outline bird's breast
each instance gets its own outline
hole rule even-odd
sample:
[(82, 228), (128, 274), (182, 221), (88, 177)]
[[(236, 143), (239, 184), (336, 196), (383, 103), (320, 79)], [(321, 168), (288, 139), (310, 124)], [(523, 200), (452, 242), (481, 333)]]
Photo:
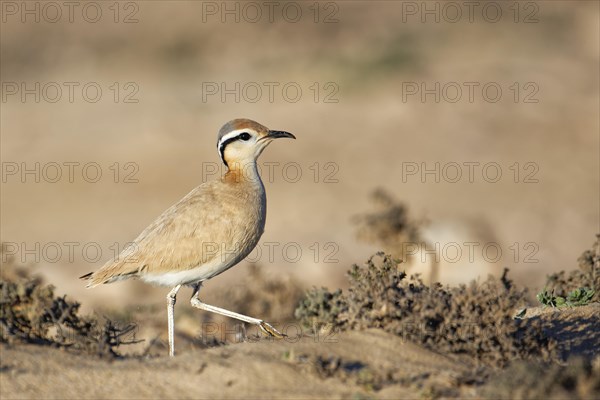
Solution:
[(226, 231), (226, 235), (222, 239), (221, 247), (227, 262), (237, 262), (246, 257), (254, 248), (257, 244), (264, 230), (266, 219), (266, 197), (264, 187), (260, 181), (258, 183), (252, 182), (239, 182), (235, 184), (229, 184), (223, 194), (221, 222)]

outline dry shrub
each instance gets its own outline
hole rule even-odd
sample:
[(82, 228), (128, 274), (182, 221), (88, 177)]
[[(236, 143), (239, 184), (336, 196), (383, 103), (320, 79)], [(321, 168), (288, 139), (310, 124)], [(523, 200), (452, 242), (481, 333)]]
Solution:
[(504, 366), (509, 360), (535, 357), (552, 358), (555, 346), (542, 333), (539, 325), (513, 319), (515, 311), (526, 303), (527, 290), (518, 290), (506, 276), (506, 272), (500, 279), (491, 277), (482, 283), (474, 282), (456, 287), (444, 287), (439, 284), (427, 286), (416, 276), (409, 277), (398, 268), (399, 262), (381, 252), (372, 257), (362, 266), (354, 265), (348, 273), (350, 285), (347, 293), (337, 291), (332, 293), (323, 288), (309, 291), (296, 310), (296, 316), (307, 326), (319, 327), (325, 325), (342, 330), (380, 328), (440, 352), (466, 354), (489, 365)]
[(578, 259), (578, 269), (567, 272), (563, 271), (549, 275), (547, 280), (546, 289), (551, 292), (556, 296), (567, 297), (569, 292), (581, 288), (589, 288), (595, 291), (592, 301), (600, 301), (600, 234), (596, 234), (596, 240), (591, 249), (584, 251)]
[(28, 277), (26, 273), (11, 273), (14, 278), (8, 278), (9, 274), (3, 273), (0, 282), (0, 342), (12, 344), (17, 343), (29, 343), (61, 347), (104, 357), (115, 357), (120, 355), (115, 351), (119, 345), (135, 342), (133, 335), (135, 327), (130, 325), (122, 328), (117, 327), (109, 319), (102, 323), (96, 317), (79, 315), (79, 304), (68, 300), (64, 297), (57, 297), (54, 293), (54, 287), (50, 285), (43, 285), (41, 279)]
[(320, 288), (314, 288), (306, 292), (304, 297), (299, 303), (295, 311), (295, 316), (306, 326), (311, 327), (316, 331), (319, 329), (339, 329), (344, 326), (341, 315), (346, 312), (348, 308), (346, 299), (341, 289), (331, 292), (327, 288), (324, 287)]
[(361, 240), (381, 247), (386, 253), (392, 254), (395, 257), (407, 260), (404, 243), (423, 243), (419, 233), (419, 227), (425, 223), (422, 221), (414, 221), (409, 218), (407, 206), (399, 202), (389, 193), (382, 189), (377, 189), (371, 195), (371, 199), (374, 204), (375, 208), (374, 212), (357, 215), (354, 220), (357, 226), (357, 237)]

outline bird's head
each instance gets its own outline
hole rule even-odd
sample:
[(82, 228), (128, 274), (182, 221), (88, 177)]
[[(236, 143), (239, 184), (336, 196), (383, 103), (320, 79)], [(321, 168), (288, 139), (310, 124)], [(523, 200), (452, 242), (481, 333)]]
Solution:
[(235, 119), (225, 124), (220, 130), (218, 134), (217, 148), (223, 162), (229, 169), (234, 165), (245, 165), (248, 163), (254, 163), (271, 141), (278, 138), (290, 138), (295, 139), (295, 136), (290, 133), (282, 131), (271, 130), (256, 122), (248, 119)]

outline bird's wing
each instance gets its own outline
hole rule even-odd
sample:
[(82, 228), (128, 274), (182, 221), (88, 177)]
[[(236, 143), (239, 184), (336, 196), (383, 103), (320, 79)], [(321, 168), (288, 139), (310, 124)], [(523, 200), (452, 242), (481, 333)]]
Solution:
[(121, 279), (151, 273), (158, 274), (174, 270), (186, 270), (209, 262), (220, 255), (215, 246), (228, 245), (227, 241), (231, 239), (232, 224), (236, 222), (231, 217), (229, 210), (225, 205), (236, 199), (222, 198), (222, 192), (217, 195), (213, 181), (196, 188), (174, 205), (165, 211), (140, 234), (128, 248), (93, 274), (82, 277), (88, 279), (88, 287)]

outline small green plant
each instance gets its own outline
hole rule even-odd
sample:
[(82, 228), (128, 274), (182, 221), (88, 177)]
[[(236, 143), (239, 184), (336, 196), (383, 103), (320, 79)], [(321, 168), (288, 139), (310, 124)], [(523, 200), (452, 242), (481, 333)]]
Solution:
[[(548, 276), (544, 290), (541, 295), (545, 302), (540, 300), (542, 304), (551, 305), (553, 297), (560, 297), (564, 298), (564, 305), (569, 298), (569, 293), (574, 292), (572, 296), (576, 299), (581, 297), (585, 298), (584, 293), (581, 293), (581, 288), (588, 288), (587, 293), (593, 292), (593, 298), (589, 299), (589, 302), (600, 302), (600, 234), (598, 234), (596, 240), (591, 249), (584, 251), (578, 259), (579, 268), (569, 271), (559, 271)], [(556, 301), (562, 301), (562, 299), (556, 299)]]
[(566, 297), (560, 296), (556, 296), (553, 291), (548, 291), (546, 288), (535, 296), (544, 307), (551, 306), (554, 308), (583, 306), (590, 303), (595, 294), (595, 290), (583, 287), (581, 288), (575, 289), (569, 292)]

